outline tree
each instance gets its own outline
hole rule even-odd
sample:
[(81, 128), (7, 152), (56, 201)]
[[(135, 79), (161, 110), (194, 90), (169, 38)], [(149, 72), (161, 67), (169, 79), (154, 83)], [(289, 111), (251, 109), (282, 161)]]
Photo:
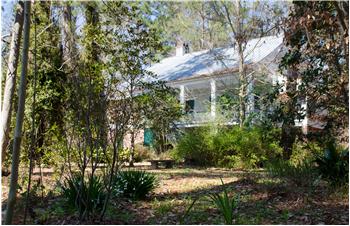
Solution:
[(161, 40), (164, 44), (164, 50), (163, 55), (166, 56), (173, 50), (179, 40), (190, 44), (191, 51), (197, 51), (219, 47), (226, 46), (230, 44), (225, 27), (221, 25), (220, 21), (213, 19), (213, 15), (210, 6), (210, 2), (202, 1), (196, 1), (192, 2), (144, 2), (143, 5), (148, 11), (153, 13), (153, 17), (156, 17), (151, 22), (149, 19), (149, 26), (156, 28), (161, 34)]
[(176, 130), (176, 126), (175, 122), (182, 116), (182, 109), (177, 99), (177, 94), (176, 90), (170, 87), (166, 86), (165, 82), (154, 82), (152, 83), (148, 83), (144, 85), (146, 92), (139, 96), (138, 101), (141, 107), (143, 116), (145, 117), (145, 126), (152, 130), (153, 134), (154, 134), (155, 148), (158, 154), (159, 154), (167, 150), (167, 135)]
[(216, 1), (211, 2), (212, 9), (214, 10), (216, 15), (215, 19), (219, 19), (226, 28), (230, 30), (228, 34), (231, 38), (231, 43), (237, 48), (239, 75), (239, 117), (240, 127), (243, 127), (246, 116), (247, 90), (248, 85), (252, 82), (252, 78), (248, 78), (245, 58), (247, 53), (245, 53), (247, 42), (253, 38), (258, 38), (269, 34), (273, 34), (278, 23), (279, 10), (271, 10), (269, 4), (262, 2), (249, 2), (238, 0), (234, 2)]
[(61, 27), (63, 34), (62, 40), (63, 56), (65, 67), (65, 69), (68, 73), (76, 76), (76, 67), (74, 66), (74, 62), (76, 62), (77, 56), (76, 42), (75, 31), (75, 23), (76, 23), (75, 19), (72, 14), (72, 7), (70, 3), (68, 2), (61, 2), (62, 6), (61, 11), (62, 14), (61, 19)]
[(0, 146), (2, 157), (2, 161), (1, 159), (2, 167), (6, 156), (6, 150), (8, 145), (10, 128), (11, 119), (12, 111), (13, 98), (16, 85), (17, 69), (19, 56), (20, 44), (22, 33), (24, 13), (24, 5), (23, 1), (19, 1), (16, 10), (15, 22), (13, 26), (10, 50), (9, 54), (8, 67), (6, 78), (4, 94), (4, 99), (0, 101), (2, 103), (1, 112), (0, 135)]
[(325, 123), (324, 134), (338, 137), (340, 141), (347, 143), (348, 136), (343, 133), (348, 130), (349, 115), (348, 101), (349, 97), (348, 86), (348, 73), (349, 69), (348, 52), (349, 47), (348, 32), (348, 23), (349, 19), (348, 10), (349, 5), (348, 2), (294, 2), (293, 8), (285, 22), (284, 30), (285, 36), (285, 42), (289, 49), (281, 63), (281, 69), (288, 72), (293, 75), (293, 80), (299, 80), (300, 84), (287, 88), (287, 92), (290, 90), (296, 90), (293, 95), (289, 95), (290, 100), (294, 102), (293, 107), (300, 104), (300, 99), (307, 103), (307, 115), (309, 119)]
[[(65, 99), (67, 83), (67, 72), (63, 68), (64, 62), (61, 45), (59, 24), (57, 18), (53, 17), (54, 5), (49, 1), (43, 1), (33, 4), (33, 17), (36, 21), (36, 26), (38, 31), (37, 38), (37, 73), (37, 100), (35, 113), (35, 127), (37, 128), (35, 136), (36, 141), (35, 146), (36, 151), (35, 156), (36, 160), (41, 161), (42, 158), (51, 154), (56, 150), (51, 146), (63, 137), (63, 132), (65, 109)], [(33, 81), (35, 76), (34, 73), (34, 65), (30, 65), (32, 70), (28, 77), (29, 82), (28, 87), (28, 96), (33, 95), (34, 91)], [(31, 40), (35, 40), (34, 33), (31, 36)], [(28, 106), (34, 104), (29, 99)], [(27, 112), (31, 114), (33, 112)]]
[[(123, 7), (128, 8), (127, 23), (115, 30), (114, 37), (117, 43), (117, 47), (113, 59), (118, 65), (116, 73), (121, 85), (121, 90), (124, 94), (120, 94), (119, 99), (123, 99), (125, 96), (130, 100), (126, 102), (129, 106), (128, 109), (130, 114), (129, 129), (131, 141), (129, 165), (133, 166), (135, 147), (135, 137), (137, 133), (143, 126), (144, 117), (141, 113), (141, 107), (137, 100), (137, 96), (142, 92), (144, 82), (152, 77), (151, 73), (145, 69), (149, 62), (155, 61), (157, 60), (156, 53), (162, 50), (162, 47), (159, 35), (156, 30), (147, 26), (146, 19), (141, 17), (140, 15), (144, 15), (143, 9), (139, 6), (143, 3), (133, 3)], [(113, 14), (113, 4), (115, 7), (115, 3), (108, 3), (109, 7), (109, 15)]]
[[(81, 195), (86, 186), (90, 189), (96, 177), (96, 169), (101, 160), (101, 156), (106, 152), (107, 145), (106, 108), (105, 77), (102, 72), (105, 66), (102, 59), (101, 49), (104, 44), (104, 34), (101, 28), (99, 5), (97, 2), (85, 2), (82, 8), (86, 22), (83, 28), (83, 35), (81, 39), (82, 46), (79, 60), (69, 63), (65, 67), (70, 74), (66, 91), (67, 98), (66, 102), (68, 109), (65, 116), (65, 142), (67, 146), (66, 155), (68, 162), (70, 176), (74, 176), (71, 167), (71, 162), (76, 162), (78, 166), (79, 171), (82, 181), (76, 189), (78, 194), (76, 198), (79, 205), (78, 211), (80, 220), (84, 220), (92, 216), (96, 210), (90, 206), (86, 206), (92, 201), (89, 195)], [(70, 47), (65, 54), (65, 58), (69, 61), (77, 58), (73, 55), (74, 51), (74, 43), (70, 40), (73, 34), (72, 30), (68, 27), (65, 32), (65, 46), (70, 45)], [(65, 7), (64, 13), (69, 13)], [(77, 68), (72, 68), (74, 63)], [(92, 170), (87, 174), (88, 169)], [(67, 19), (64, 24), (69, 22)]]
[(30, 12), (31, 2), (27, 0), (24, 5), (24, 36), (23, 47), (22, 60), (21, 77), (19, 89), (19, 93), (18, 106), (16, 118), (16, 124), (14, 138), (14, 142), (12, 156), (12, 165), (11, 172), (12, 170), (10, 185), (10, 189), (8, 198), (6, 216), (5, 220), (5, 224), (11, 224), (12, 222), (13, 215), (16, 198), (17, 187), (18, 183), (18, 173), (20, 153), (21, 142), (22, 134), (22, 129), (24, 114), (25, 103), (26, 89), (26, 81), (28, 62), (29, 41), (30, 37)]

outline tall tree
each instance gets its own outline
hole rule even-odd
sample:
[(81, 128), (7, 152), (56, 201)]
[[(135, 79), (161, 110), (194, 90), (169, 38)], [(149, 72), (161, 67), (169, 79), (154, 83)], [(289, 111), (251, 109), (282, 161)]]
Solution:
[(25, 103), (26, 89), (26, 84), (28, 64), (28, 57), (30, 34), (30, 16), (31, 2), (27, 0), (24, 5), (24, 35), (23, 48), (22, 59), (21, 78), (20, 82), (19, 91), (18, 107), (16, 117), (16, 124), (14, 138), (14, 142), (12, 156), (12, 165), (11, 172), (12, 170), (10, 185), (10, 189), (8, 197), (7, 208), (6, 213), (5, 224), (11, 224), (12, 222), (16, 198), (16, 194), (18, 185), (18, 173), (20, 154), (21, 143), (22, 133), (22, 129), (24, 114)]
[(276, 32), (274, 29), (278, 23), (277, 16), (273, 21), (272, 18), (276, 16), (276, 15), (269, 4), (265, 2), (252, 2), (237, 0), (235, 2), (225, 1), (214, 1), (210, 3), (217, 17), (214, 19), (219, 19), (222, 23), (230, 32), (228, 33), (231, 38), (231, 42), (237, 49), (238, 61), (239, 93), (239, 121), (240, 127), (243, 127), (246, 116), (247, 100), (247, 87), (252, 82), (252, 78), (248, 78), (245, 59), (247, 54), (245, 51), (249, 40), (253, 38), (258, 38)]
[(141, 94), (145, 80), (145, 78), (151, 79), (152, 75), (145, 69), (149, 62), (157, 61), (157, 52), (162, 51), (162, 44), (160, 40), (159, 32), (147, 22), (149, 20), (146, 18), (147, 11), (142, 7), (144, 3), (140, 2), (136, 2), (128, 4), (122, 3), (115, 3), (111, 2), (106, 4), (107, 6), (106, 13), (109, 24), (118, 24), (120, 18), (114, 18), (116, 11), (121, 8), (125, 8), (129, 11), (124, 16), (126, 22), (120, 24), (117, 28), (113, 30), (113, 38), (116, 42), (112, 60), (116, 64), (118, 65), (115, 72), (121, 84), (120, 88), (120, 98), (125, 96), (130, 100), (127, 102), (130, 115), (129, 128), (131, 143), (129, 164), (133, 166), (135, 146), (135, 137), (137, 134), (138, 130), (144, 126), (144, 118), (141, 111), (141, 106), (138, 102), (137, 96)]
[[(64, 67), (64, 62), (61, 44), (61, 34), (59, 26), (59, 21), (57, 17), (56, 3), (48, 1), (37, 1), (32, 6), (33, 15), (38, 33), (31, 32), (31, 44), (36, 40), (37, 64), (37, 71), (34, 64), (30, 64), (29, 69), (27, 91), (30, 97), (34, 95), (34, 78), (37, 77), (36, 102), (35, 113), (32, 112), (33, 98), (29, 98), (26, 102), (27, 110), (25, 120), (25, 128), (30, 128), (32, 123), (30, 119), (33, 113), (35, 117), (35, 139), (34, 148), (35, 152), (33, 156), (36, 163), (40, 164), (43, 160), (47, 163), (52, 163), (54, 153), (58, 150), (54, 147), (62, 140), (63, 134), (64, 117), (66, 109), (65, 105), (65, 101), (67, 82), (67, 71)], [(31, 139), (31, 132), (27, 129), (24, 134), (26, 141)], [(30, 49), (30, 53), (34, 53), (32, 44)], [(30, 54), (30, 57), (34, 56)]]
[(281, 68), (286, 71), (292, 71), (300, 81), (297, 94), (289, 98), (304, 100), (307, 104), (307, 115), (309, 119), (325, 125), (324, 132), (329, 135), (338, 137), (342, 142), (347, 143), (348, 139), (347, 133), (349, 120), (348, 116), (349, 112), (349, 93), (348, 89), (349, 79), (348, 75), (349, 71), (349, 44), (348, 25), (349, 21), (348, 2), (306, 1), (297, 2), (296, 0), (284, 26), (285, 40), (289, 50), (282, 60)]
[(179, 40), (181, 40), (189, 44), (191, 51), (197, 51), (230, 45), (230, 41), (227, 35), (227, 31), (225, 27), (221, 25), (221, 22), (214, 18), (214, 16), (211, 10), (210, 2), (202, 1), (187, 2), (145, 2), (144, 5), (150, 12), (152, 12), (155, 18), (148, 23), (162, 33), (162, 41), (165, 45), (166, 55), (173, 52), (174, 48)]
[(2, 157), (2, 167), (6, 156), (6, 152), (9, 140), (10, 125), (11, 121), (12, 110), (13, 98), (16, 85), (17, 69), (19, 56), (20, 44), (22, 33), (24, 13), (24, 5), (23, 1), (19, 1), (16, 9), (16, 13), (15, 20), (12, 31), (11, 45), (10, 48), (8, 64), (8, 69), (6, 77), (5, 87), (4, 94), (4, 99), (0, 101), (2, 104), (1, 110), (0, 137), (0, 146)]
[(72, 14), (72, 8), (71, 3), (67, 2), (62, 2), (61, 13), (62, 13), (61, 20), (61, 26), (63, 34), (62, 40), (63, 56), (65, 67), (64, 67), (68, 74), (75, 75), (76, 77), (76, 66), (73, 65), (76, 61), (77, 57), (77, 53), (75, 31), (75, 23), (76, 23), (75, 19)]

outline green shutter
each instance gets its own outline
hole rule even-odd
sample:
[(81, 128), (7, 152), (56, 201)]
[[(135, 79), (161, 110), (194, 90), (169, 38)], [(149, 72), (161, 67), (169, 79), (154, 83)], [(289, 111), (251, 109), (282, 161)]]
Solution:
[(150, 128), (146, 128), (145, 130), (144, 128), (144, 145), (147, 146), (152, 146), (153, 142), (153, 133), (151, 129)]

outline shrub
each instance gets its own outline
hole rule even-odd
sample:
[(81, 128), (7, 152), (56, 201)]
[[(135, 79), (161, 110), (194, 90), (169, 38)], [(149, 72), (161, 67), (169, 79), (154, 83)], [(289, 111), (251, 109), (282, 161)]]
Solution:
[[(151, 151), (146, 147), (141, 144), (137, 144), (135, 145), (134, 160), (136, 162), (141, 162), (145, 160), (150, 159), (151, 155)], [(130, 154), (130, 149), (128, 148), (124, 148), (119, 150), (119, 161), (124, 162), (129, 162)]]
[(330, 143), (325, 151), (323, 155), (317, 155), (316, 160), (315, 160), (318, 166), (317, 168), (320, 174), (324, 179), (328, 181), (334, 186), (344, 185), (344, 184), (348, 183), (349, 173), (349, 153), (348, 149), (337, 149), (333, 143)]
[(182, 158), (193, 164), (200, 165), (212, 165), (226, 167), (261, 167), (264, 162), (282, 155), (282, 148), (278, 145), (277, 136), (273, 133), (277, 133), (278, 130), (271, 130), (274, 132), (267, 132), (262, 129), (257, 127), (251, 128), (240, 128), (236, 126), (232, 128), (217, 128), (215, 129), (206, 127), (196, 128), (187, 132), (179, 140), (175, 152), (178, 158)]
[(150, 159), (151, 155), (149, 148), (144, 146), (141, 144), (136, 144), (135, 147), (135, 153), (134, 158), (135, 162), (141, 162), (145, 160)]
[(106, 197), (106, 193), (104, 189), (103, 183), (100, 177), (95, 176), (91, 177), (89, 175), (88, 179), (84, 179), (81, 174), (75, 174), (70, 178), (66, 178), (63, 187), (62, 185), (63, 196), (66, 198), (68, 205), (78, 211), (80, 216), (83, 217), (92, 213), (95, 211), (101, 211)]
[(120, 149), (118, 153), (118, 157), (120, 162), (129, 162), (129, 160), (130, 152), (128, 148), (123, 148), (121, 149)]
[(207, 127), (202, 127), (198, 128), (194, 128), (189, 130), (182, 136), (178, 142), (175, 152), (176, 157), (175, 158), (179, 159), (183, 158), (187, 162), (196, 165), (213, 165), (215, 162), (214, 158), (215, 154), (211, 145), (212, 138), (212, 134), (210, 133), (210, 129)]
[(147, 194), (154, 190), (157, 184), (157, 181), (155, 175), (148, 173), (144, 171), (129, 170), (127, 171), (120, 171), (116, 176), (114, 182), (114, 187), (115, 195), (119, 195), (130, 198), (135, 199), (141, 199), (145, 198)]
[(310, 163), (314, 161), (315, 161), (315, 156), (321, 153), (322, 151), (321, 147), (317, 142), (307, 141), (309, 142), (298, 141), (293, 144), (292, 153), (289, 160), (290, 163), (295, 166), (301, 165), (306, 162)]

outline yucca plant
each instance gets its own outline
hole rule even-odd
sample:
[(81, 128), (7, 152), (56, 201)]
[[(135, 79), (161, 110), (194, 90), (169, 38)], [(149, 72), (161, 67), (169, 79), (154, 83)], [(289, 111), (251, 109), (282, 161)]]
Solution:
[(323, 155), (318, 155), (315, 160), (318, 166), (318, 170), (320, 174), (325, 180), (329, 181), (332, 186), (339, 186), (348, 183), (349, 173), (349, 153), (348, 149), (341, 150), (337, 150), (335, 144), (329, 143)]
[(93, 177), (89, 176), (85, 180), (81, 174), (76, 174), (71, 177), (66, 179), (62, 187), (63, 195), (66, 198), (68, 205), (78, 211), (81, 218), (83, 218), (89, 215), (93, 212), (102, 210), (104, 201), (106, 197), (106, 193), (104, 189), (103, 183), (100, 177), (94, 176)]
[[(209, 194), (209, 197), (213, 202), (219, 210), (224, 218), (225, 224), (229, 225), (233, 224), (234, 215), (233, 214), (234, 211), (237, 207), (239, 203), (239, 195), (237, 195), (233, 197), (229, 197), (226, 188), (224, 188), (223, 194), (213, 193), (215, 194)], [(220, 178), (221, 182), (224, 187), (224, 181)]]
[(146, 197), (150, 192), (154, 190), (157, 185), (157, 180), (154, 174), (143, 171), (133, 170), (126, 171), (120, 171), (116, 176), (114, 182), (114, 190), (116, 195), (120, 195), (128, 198), (137, 199), (142, 199)]

